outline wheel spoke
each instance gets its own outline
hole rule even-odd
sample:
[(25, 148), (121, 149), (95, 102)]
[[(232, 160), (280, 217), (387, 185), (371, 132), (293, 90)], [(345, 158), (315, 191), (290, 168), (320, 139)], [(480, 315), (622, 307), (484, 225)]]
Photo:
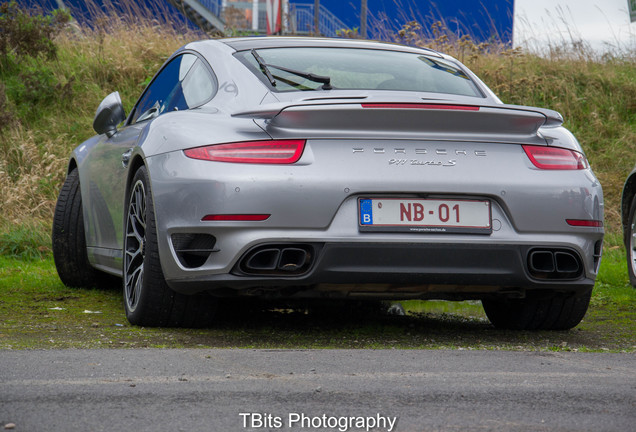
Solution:
[(141, 285), (143, 281), (143, 268), (139, 267), (131, 274), (127, 283), (132, 289), (127, 292), (127, 302), (132, 310), (137, 304), (140, 294), (141, 289)]
[(134, 296), (135, 302), (134, 304), (136, 305), (141, 293), (142, 283), (143, 285), (143, 277), (144, 271), (143, 273), (143, 268), (140, 268), (137, 277), (134, 289)]
[(145, 225), (146, 227), (145, 218), (145, 192), (140, 188), (135, 191), (135, 206), (134, 211), (135, 227), (139, 232), (139, 228), (143, 229), (143, 232), (145, 232)]
[(141, 233), (138, 226), (138, 225), (132, 222), (130, 228), (131, 232), (127, 234), (129, 237), (133, 237), (140, 243), (142, 243), (145, 237), (145, 231), (144, 229)]
[(127, 258), (126, 263), (127, 263), (126, 268), (126, 274), (130, 274), (132, 269), (132, 272), (142, 264), (143, 264), (143, 258), (141, 249), (136, 249), (133, 253), (126, 251)]

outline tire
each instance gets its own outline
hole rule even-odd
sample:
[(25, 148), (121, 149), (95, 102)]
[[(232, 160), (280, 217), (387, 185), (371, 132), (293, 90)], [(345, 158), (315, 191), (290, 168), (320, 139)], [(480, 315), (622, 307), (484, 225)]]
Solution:
[(636, 196), (632, 197), (627, 223), (625, 224), (624, 240), (626, 251), (626, 257), (629, 279), (632, 286), (636, 288)]
[(213, 297), (205, 295), (186, 296), (175, 292), (166, 283), (161, 266), (157, 238), (155, 216), (150, 185), (146, 168), (142, 166), (136, 171), (126, 198), (126, 211), (124, 231), (123, 290), (125, 312), (130, 323), (134, 325), (156, 327), (203, 327), (211, 323), (216, 311), (217, 302)]
[(97, 286), (101, 273), (92, 267), (88, 259), (84, 226), (82, 202), (78, 170), (75, 168), (68, 174), (60, 192), (55, 208), (52, 233), (52, 246), (54, 261), (59, 277), (66, 286), (73, 287), (83, 287), (88, 288)]
[(520, 299), (482, 299), (482, 305), (488, 318), (495, 327), (503, 329), (528, 330), (567, 330), (577, 326), (586, 313), (591, 296), (591, 289), (586, 294), (555, 295), (548, 297), (540, 297)]

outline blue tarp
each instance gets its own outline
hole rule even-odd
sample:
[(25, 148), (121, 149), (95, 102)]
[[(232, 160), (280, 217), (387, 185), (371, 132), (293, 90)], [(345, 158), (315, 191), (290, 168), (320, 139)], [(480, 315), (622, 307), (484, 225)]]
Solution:
[[(427, 29), (436, 21), (442, 21), (448, 30), (459, 36), (467, 34), (479, 41), (485, 41), (495, 37), (506, 43), (512, 42), (514, 9), (514, 0), (367, 0), (368, 8), (368, 22), (369, 36), (374, 36), (373, 31), (379, 25), (392, 31), (396, 31), (409, 21), (416, 20)], [(168, 15), (180, 22), (186, 22), (185, 18), (165, 0), (124, 0), (120, 3), (116, 0), (64, 0), (65, 4), (74, 11), (75, 18), (81, 21), (90, 20), (91, 10), (86, 4), (101, 4), (103, 11), (113, 7), (117, 10), (126, 10), (128, 4), (136, 3), (150, 10), (156, 10), (162, 15)], [(320, 0), (320, 4), (335, 15), (350, 28), (360, 28), (360, 18), (361, 0)], [(58, 7), (58, 0), (18, 0), (19, 4), (38, 5), (48, 10)], [(290, 0), (290, 3), (313, 4), (313, 0)]]
[[(380, 21), (391, 30), (396, 31), (410, 21), (415, 20), (427, 28), (436, 21), (442, 21), (451, 32), (459, 36), (467, 34), (479, 41), (485, 41), (494, 36), (507, 43), (512, 42), (514, 9), (514, 0), (367, 0), (368, 16), (368, 28), (370, 32)], [(320, 4), (325, 7), (351, 28), (360, 27), (361, 0), (320, 0)], [(290, 0), (290, 3), (312, 3), (312, 0)]]

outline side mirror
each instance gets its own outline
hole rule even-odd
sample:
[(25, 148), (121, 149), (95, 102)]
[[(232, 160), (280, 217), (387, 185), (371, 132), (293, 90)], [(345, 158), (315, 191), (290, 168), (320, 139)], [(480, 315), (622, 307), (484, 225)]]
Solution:
[(110, 94), (102, 101), (97, 109), (93, 124), (94, 130), (100, 135), (105, 133), (109, 139), (111, 137), (117, 132), (117, 126), (127, 118), (118, 92), (114, 92)]

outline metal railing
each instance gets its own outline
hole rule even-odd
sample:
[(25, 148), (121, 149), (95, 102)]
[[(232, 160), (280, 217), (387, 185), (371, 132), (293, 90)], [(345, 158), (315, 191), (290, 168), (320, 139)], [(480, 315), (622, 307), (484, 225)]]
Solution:
[[(319, 13), (318, 32), (314, 27), (314, 4), (292, 3), (289, 6), (289, 11), (287, 16), (282, 19), (288, 23), (283, 33), (288, 34), (312, 35), (316, 34), (331, 37), (335, 37), (338, 31), (349, 28), (338, 17), (321, 4), (319, 7)], [(189, 4), (197, 2), (224, 23), (223, 4), (223, 0), (182, 0), (184, 4)], [(265, 4), (259, 1), (258, 32), (265, 33), (267, 29)], [(246, 0), (241, 2), (228, 2), (227, 6), (241, 10), (246, 9), (252, 9), (252, 0)], [(243, 29), (247, 30), (251, 30), (251, 24)]]
[(314, 27), (314, 4), (303, 4), (295, 3), (290, 5), (289, 20), (289, 25), (288, 32), (294, 34), (318, 34), (324, 36), (332, 37), (336, 36), (339, 30), (350, 28), (345, 24), (335, 15), (321, 4), (319, 7), (319, 12), (318, 33)]
[(198, 0), (199, 2), (203, 6), (218, 17), (221, 17), (222, 5), (222, 1), (220, 0)]
[(222, 34), (225, 30), (224, 22), (219, 18), (221, 10), (221, 0), (166, 0), (171, 4), (189, 20), (196, 25), (205, 31), (213, 31)]

